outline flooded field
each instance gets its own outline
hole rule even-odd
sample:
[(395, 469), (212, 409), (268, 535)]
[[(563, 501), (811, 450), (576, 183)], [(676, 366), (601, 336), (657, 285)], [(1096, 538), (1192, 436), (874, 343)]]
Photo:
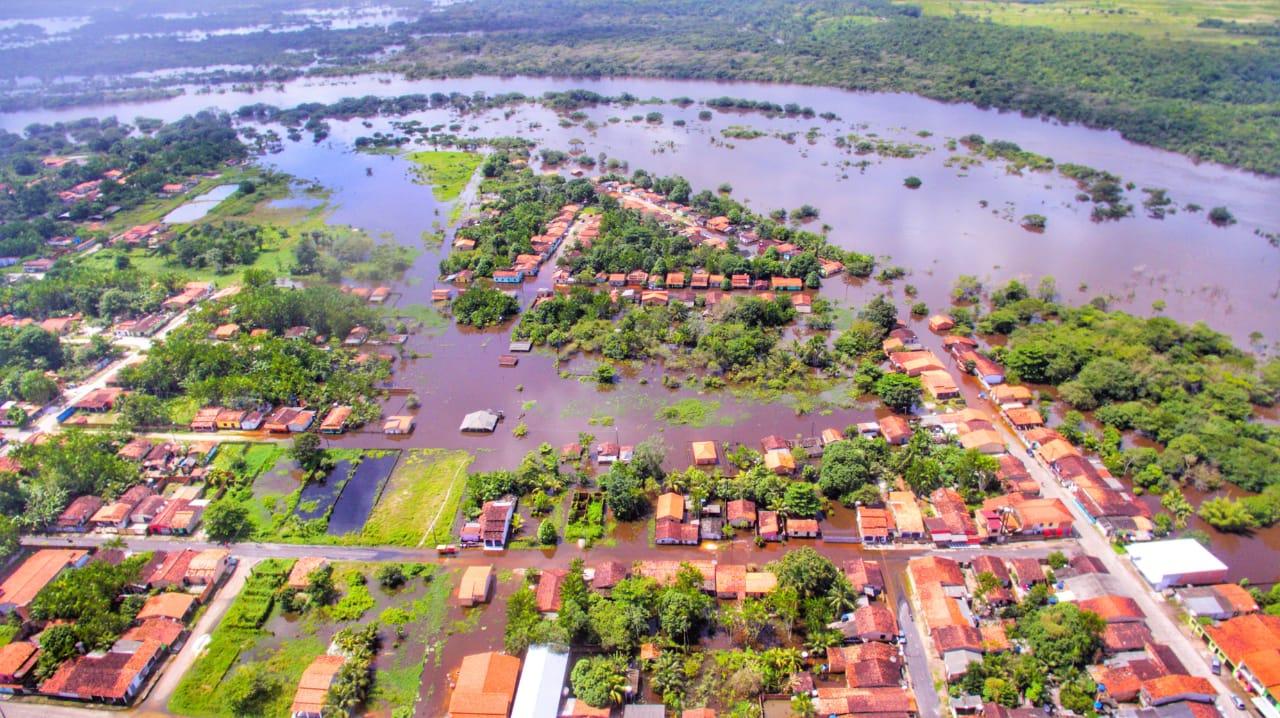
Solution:
[(194, 198), (166, 215), (163, 221), (170, 224), (195, 222), (203, 218), (219, 204), (237, 191), (238, 186), (229, 184), (219, 186)]
[[(561, 151), (578, 139), (584, 154), (614, 158), (656, 174), (683, 174), (697, 191), (730, 182), (734, 196), (761, 212), (810, 204), (821, 212), (811, 229), (829, 225), (830, 241), (905, 267), (908, 276), (893, 285), (847, 278), (827, 281), (820, 292), (847, 311), (885, 290), (901, 303), (906, 282), (934, 310), (946, 306), (958, 275), (973, 274), (991, 286), (1015, 277), (1033, 282), (1049, 274), (1072, 304), (1107, 295), (1115, 307), (1148, 316), (1159, 301), (1165, 314), (1183, 321), (1203, 321), (1255, 350), (1280, 339), (1280, 251), (1253, 231), (1280, 231), (1280, 182), (1128, 143), (1115, 134), (903, 95), (853, 93), (823, 88), (668, 81), (489, 78), (410, 82), (392, 77), (330, 82), (306, 81), (251, 93), (194, 94), (156, 103), (0, 115), (0, 126), (9, 129), (91, 115), (172, 119), (208, 107), (232, 109), (255, 101), (285, 106), (357, 96), (442, 92), (540, 92), (581, 87), (604, 94), (703, 100), (724, 95), (810, 106), (840, 119), (768, 118), (759, 114), (713, 111), (710, 121), (698, 118), (703, 106), (645, 105), (585, 109), (592, 129), (534, 105), (464, 116), (441, 110), (400, 117), (428, 125), (457, 123), (459, 136), (522, 135)], [(403, 156), (355, 153), (355, 138), (393, 130), (390, 117), (332, 121), (328, 139), (285, 143), (283, 151), (258, 161), (327, 188), (328, 222), (356, 226), (378, 241), (393, 242), (419, 251), (412, 269), (392, 289), (391, 312), (428, 323), (405, 346), (383, 414), (404, 413), (410, 391), (421, 401), (416, 432), (400, 438), (365, 432), (333, 439), (334, 447), (465, 449), (475, 454), (471, 472), (510, 468), (543, 441), (555, 447), (578, 440), (580, 432), (627, 445), (654, 438), (665, 444), (670, 469), (689, 465), (691, 440), (755, 444), (768, 433), (796, 439), (873, 418), (882, 407), (843, 396), (761, 397), (722, 392), (713, 397), (662, 386), (662, 366), (631, 367), (616, 386), (577, 380), (592, 370), (589, 358), (562, 362), (545, 351), (522, 355), (516, 368), (499, 368), (498, 357), (507, 353), (511, 324), (483, 331), (459, 328), (428, 310), (440, 259), (448, 250), (451, 203), (436, 201)], [(1136, 216), (1111, 222), (1094, 223), (1073, 182), (1053, 172), (1010, 173), (1004, 162), (952, 163), (947, 141), (973, 133), (1017, 143), (1025, 150), (1109, 171), (1135, 186), (1127, 194)], [(332, 507), (328, 533), (336, 535), (360, 529), (399, 457), (365, 457), (348, 481), (345, 463), (326, 482), (304, 490), (298, 515), (318, 517)], [(501, 645), (502, 603), (519, 582), (500, 580), (496, 600), (475, 620), (450, 607), (450, 621), (479, 620), (479, 625), (430, 647), (417, 715), (441, 714), (446, 672), (466, 654)], [(494, 560), (501, 570), (566, 564), (569, 557), (628, 561), (652, 557), (645, 523), (617, 526), (612, 546), (513, 551)], [(1231, 577), (1266, 583), (1280, 579), (1280, 527), (1248, 536), (1213, 535), (1213, 548), (1231, 567)], [(763, 565), (786, 549), (738, 540), (692, 549), (663, 549), (663, 558), (716, 557), (723, 561)], [(922, 147), (911, 159), (858, 155), (834, 142), (853, 134)], [(462, 435), (457, 427), (464, 414), (479, 409), (501, 409), (507, 418), (492, 435)], [(705, 425), (673, 424), (660, 411), (681, 399), (707, 403)], [(1148, 217), (1141, 207), (1142, 187), (1166, 189), (1180, 211), (1160, 219)], [(296, 478), (280, 465), (254, 485), (263, 496), (296, 490)], [(1216, 228), (1192, 205), (1229, 207), (1239, 223)], [(520, 288), (523, 307), (551, 282), (546, 271)], [(888, 575), (898, 575), (911, 549), (881, 552)], [(909, 321), (927, 347), (941, 354), (941, 340), (921, 320)], [(755, 140), (727, 139), (722, 131), (742, 124), (765, 133)], [(1047, 218), (1045, 233), (1027, 232), (1017, 220), (1031, 212)], [(819, 551), (837, 557), (863, 550), (851, 545), (817, 542)], [(838, 508), (827, 521), (835, 530), (853, 527), (852, 513)], [(969, 403), (980, 404), (978, 383), (965, 376), (960, 385)], [(650, 110), (663, 113), (661, 124), (628, 119)], [(446, 229), (444, 244), (424, 243), (424, 234)], [(298, 196), (284, 203), (314, 207), (319, 200)], [(902, 187), (908, 175), (923, 180), (917, 191)], [(520, 420), (529, 428), (524, 439), (511, 435)], [(491, 557), (468, 556), (460, 562), (487, 562)]]

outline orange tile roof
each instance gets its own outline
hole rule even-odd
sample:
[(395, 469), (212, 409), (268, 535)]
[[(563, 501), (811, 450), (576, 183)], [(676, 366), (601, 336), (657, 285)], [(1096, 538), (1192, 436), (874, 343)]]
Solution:
[(82, 560), (89, 552), (76, 549), (41, 549), (29, 557), (0, 584), (0, 604), (8, 605), (18, 608), (24, 608), (29, 605), (39, 591), (55, 579), (60, 572), (69, 566)]
[(741, 564), (718, 564), (715, 569), (715, 579), (716, 593), (722, 595), (731, 595), (736, 596), (743, 593), (745, 589), (746, 566)]
[(137, 620), (143, 620), (154, 617), (170, 619), (179, 622), (183, 621), (196, 603), (196, 597), (190, 594), (175, 592), (165, 592), (149, 597), (137, 614)]
[(673, 492), (668, 492), (658, 496), (656, 518), (660, 520), (664, 518), (670, 518), (680, 521), (684, 519), (684, 498), (681, 494)]
[(1232, 664), (1239, 664), (1247, 655), (1280, 645), (1280, 617), (1264, 614), (1248, 614), (1205, 627), (1206, 633)]
[(468, 655), (463, 658), (456, 683), (450, 698), (448, 710), (451, 718), (481, 718), (500, 717), (505, 718), (509, 715), (521, 666), (520, 658), (493, 652)]
[(958, 564), (953, 560), (937, 556), (912, 557), (908, 562), (908, 568), (913, 582), (918, 588), (923, 585), (931, 583), (949, 586), (961, 586), (965, 584), (963, 575)]
[(715, 464), (718, 460), (718, 452), (715, 442), (711, 441), (700, 441), (692, 443), (692, 451), (695, 464)]
[(459, 582), (458, 597), (464, 604), (472, 604), (487, 601), (490, 582), (493, 571), (493, 565), (486, 565), (482, 566), (472, 566), (467, 568)]
[(1077, 603), (1079, 608), (1096, 614), (1108, 623), (1144, 619), (1144, 614), (1135, 601), (1129, 597), (1117, 595), (1104, 595), (1093, 598), (1082, 600)]
[(13, 676), (20, 673), (37, 652), (39, 647), (29, 641), (17, 641), (0, 647), (0, 676)]
[(321, 713), (328, 699), (328, 692), (341, 668), (347, 660), (343, 656), (326, 654), (317, 657), (304, 671), (300, 679), (291, 708), (291, 713), (295, 715), (299, 713), (316, 714)]
[(151, 618), (141, 622), (138, 626), (131, 627), (121, 636), (121, 640), (133, 640), (140, 641), (147, 640), (156, 641), (167, 646), (172, 646), (178, 641), (185, 629), (183, 624), (163, 618)]
[(1157, 677), (1143, 682), (1141, 691), (1149, 703), (1156, 705), (1190, 695), (1197, 695), (1216, 696), (1216, 691), (1208, 680), (1202, 677), (1176, 674)]
[(1252, 595), (1240, 585), (1232, 583), (1217, 584), (1210, 587), (1217, 595), (1230, 604), (1234, 612), (1238, 614), (1246, 614), (1258, 611), (1259, 607)]
[(288, 576), (286, 585), (291, 588), (302, 590), (308, 587), (310, 574), (328, 564), (328, 559), (321, 557), (309, 556), (300, 558), (293, 565)]

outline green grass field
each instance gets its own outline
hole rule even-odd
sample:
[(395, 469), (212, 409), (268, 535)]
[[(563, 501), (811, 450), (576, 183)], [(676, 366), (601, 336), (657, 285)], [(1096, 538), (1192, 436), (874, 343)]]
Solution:
[(1211, 18), (1242, 23), (1273, 23), (1280, 17), (1280, 3), (1275, 0), (1234, 0), (1227, 2), (1212, 0), (1051, 0), (1044, 2), (1008, 2), (993, 0), (899, 0), (922, 6), (926, 15), (946, 16), (963, 15), (1000, 24), (1044, 27), (1057, 30), (1098, 33), (1130, 33), (1155, 39), (1187, 40), (1229, 44), (1258, 43), (1258, 37), (1228, 34), (1224, 29), (1196, 27), (1203, 20)]
[(413, 450), (402, 457), (366, 522), (362, 532), (351, 536), (348, 542), (364, 545), (428, 546), (447, 541), (458, 509), (472, 456), (465, 451)]
[(418, 172), (423, 181), (432, 185), (433, 195), (439, 202), (450, 202), (456, 200), (468, 183), (482, 161), (482, 156), (476, 153), (456, 151), (421, 151), (408, 154), (408, 158), (416, 164)]

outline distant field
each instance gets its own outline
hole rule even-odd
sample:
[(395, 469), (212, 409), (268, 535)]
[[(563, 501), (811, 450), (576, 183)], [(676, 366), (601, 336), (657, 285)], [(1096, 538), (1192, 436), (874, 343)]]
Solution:
[(424, 182), (431, 184), (434, 197), (439, 201), (445, 202), (457, 199), (483, 160), (482, 156), (474, 152), (451, 151), (421, 151), (408, 154), (409, 159), (415, 163)]
[(1230, 2), (1216, 2), (1212, 0), (1049, 0), (1045, 2), (1006, 2), (995, 0), (902, 0), (923, 7), (925, 14), (940, 16), (964, 15), (1001, 24), (1046, 27), (1063, 31), (1131, 33), (1149, 37), (1233, 44), (1258, 42), (1259, 37), (1230, 34), (1222, 29), (1196, 27), (1201, 21), (1210, 18), (1241, 23), (1271, 23), (1280, 18), (1280, 0), (1237, 0)]

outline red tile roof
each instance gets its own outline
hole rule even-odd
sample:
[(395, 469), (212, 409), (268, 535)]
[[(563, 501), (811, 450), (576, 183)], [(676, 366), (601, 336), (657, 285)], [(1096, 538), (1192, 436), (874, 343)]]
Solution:
[(1145, 700), (1152, 705), (1161, 705), (1165, 703), (1205, 696), (1210, 701), (1216, 696), (1216, 692), (1208, 680), (1202, 677), (1183, 675), (1168, 675), (1149, 680), (1143, 682), (1141, 691)]
[(67, 695), (89, 700), (124, 701), (138, 687), (135, 683), (139, 676), (152, 667), (162, 651), (162, 645), (156, 641), (147, 640), (135, 645), (130, 642), (118, 642), (112, 650), (101, 656), (88, 655), (75, 657), (63, 663), (52, 676), (39, 686), (40, 692), (49, 695)]
[(1248, 614), (1205, 627), (1206, 633), (1232, 664), (1239, 664), (1247, 655), (1280, 645), (1280, 617), (1267, 614)]

